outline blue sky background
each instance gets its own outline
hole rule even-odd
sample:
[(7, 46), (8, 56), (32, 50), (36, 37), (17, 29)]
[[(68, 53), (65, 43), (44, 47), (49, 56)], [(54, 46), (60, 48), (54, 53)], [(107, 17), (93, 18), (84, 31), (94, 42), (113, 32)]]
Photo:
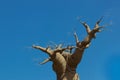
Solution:
[(83, 20), (81, 21), (86, 21), (93, 29), (93, 27), (95, 23), (101, 16), (105, 16), (103, 21), (102, 21), (101, 25), (108, 25), (104, 30), (104, 31), (98, 34), (97, 33), (97, 37), (94, 41), (93, 39), (91, 46), (85, 51), (82, 61), (79, 65), (77, 71), (80, 75), (80, 79), (83, 80), (120, 80), (120, 25), (119, 27), (120, 19), (120, 1), (118, 0), (1, 0), (0, 3), (0, 58), (0, 80), (56, 80), (55, 73), (53, 72), (51, 67), (52, 63), (50, 62), (44, 65), (39, 65), (38, 62), (40, 62), (46, 58), (47, 58), (47, 55), (40, 51), (31, 48), (32, 44), (40, 45), (44, 47), (46, 47), (51, 41), (57, 44), (62, 43), (66, 45), (75, 45), (73, 34), (75, 30), (79, 36), (79, 39), (82, 40), (86, 35), (86, 33), (84, 27), (79, 23), (79, 19)]

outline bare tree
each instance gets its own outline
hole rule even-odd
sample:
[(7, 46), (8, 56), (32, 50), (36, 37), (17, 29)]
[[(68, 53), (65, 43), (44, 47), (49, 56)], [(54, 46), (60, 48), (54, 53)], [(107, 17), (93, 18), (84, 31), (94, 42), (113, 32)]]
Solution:
[[(79, 41), (77, 34), (75, 32), (74, 35), (76, 44), (77, 45), (73, 46), (62, 47), (62, 44), (57, 45), (55, 48), (56, 49), (50, 49), (52, 48), (48, 46), (47, 48), (44, 48), (40, 46), (33, 45), (32, 47), (36, 49), (38, 49), (48, 54), (49, 56), (49, 58), (48, 58), (41, 63), (42, 64), (47, 63), (45, 62), (51, 61), (53, 62), (53, 66), (52, 66), (54, 71), (55, 71), (57, 78), (57, 80), (78, 80), (80, 79), (78, 74), (76, 73), (76, 69), (81, 60), (85, 49), (88, 48), (91, 42), (91, 40), (95, 38), (96, 37), (96, 33), (101, 31), (101, 28), (103, 28), (103, 26), (99, 26), (100, 21), (101, 23), (102, 17), (101, 19), (97, 21), (93, 29), (91, 30), (87, 23), (83, 22), (79, 22), (85, 27), (87, 34), (87, 35), (83, 41)], [(72, 51), (73, 47), (75, 49), (73, 53)], [(69, 51), (66, 51), (67, 50)]]

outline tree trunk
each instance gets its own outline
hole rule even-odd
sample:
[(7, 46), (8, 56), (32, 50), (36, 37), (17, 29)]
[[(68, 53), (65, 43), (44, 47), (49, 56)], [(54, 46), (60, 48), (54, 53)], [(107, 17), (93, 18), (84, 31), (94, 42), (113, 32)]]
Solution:
[(57, 80), (80, 80), (78, 74), (75, 72), (66, 72), (62, 79), (58, 77), (57, 76)]
[[(55, 56), (54, 57), (53, 59), (52, 57), (53, 65), (53, 70), (55, 71), (57, 78), (57, 80), (79, 80), (79, 76), (76, 72), (76, 69), (78, 64), (80, 60), (76, 59), (76, 62), (75, 59), (72, 58), (72, 54), (71, 54), (67, 52), (62, 52), (62, 54), (58, 53), (57, 52)], [(79, 55), (78, 57), (80, 57)]]

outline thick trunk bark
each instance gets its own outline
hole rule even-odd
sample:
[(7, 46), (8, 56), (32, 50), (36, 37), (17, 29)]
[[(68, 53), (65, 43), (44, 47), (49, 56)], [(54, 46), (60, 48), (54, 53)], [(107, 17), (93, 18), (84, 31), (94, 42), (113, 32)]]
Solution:
[(57, 80), (80, 80), (79, 77), (79, 75), (75, 72), (65, 72), (65, 73), (62, 77), (58, 76), (57, 75)]
[(78, 56), (79, 60), (74, 58), (74, 59), (70, 56), (73, 55), (65, 52), (63, 52), (62, 56), (60, 53), (56, 53), (56, 54), (52, 61), (53, 61), (53, 70), (55, 71), (57, 78), (57, 80), (79, 80), (79, 77), (77, 73), (76, 72), (77, 64), (80, 62), (82, 55), (80, 55)]

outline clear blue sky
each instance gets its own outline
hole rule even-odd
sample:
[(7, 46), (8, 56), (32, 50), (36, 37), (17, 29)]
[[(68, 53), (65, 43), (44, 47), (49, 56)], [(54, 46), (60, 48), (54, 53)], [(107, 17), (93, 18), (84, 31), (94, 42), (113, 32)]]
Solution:
[(105, 16), (105, 17), (101, 24), (102, 25), (111, 24), (105, 28), (103, 32), (97, 34), (97, 39), (93, 40), (91, 45), (85, 52), (82, 61), (79, 66), (77, 70), (77, 71), (80, 75), (81, 80), (120, 80), (120, 25), (119, 27), (120, 19), (120, 1), (118, 0), (1, 0), (0, 3), (0, 58), (0, 80), (56, 80), (55, 75), (55, 74), (52, 70), (51, 66), (52, 64), (51, 62), (44, 65), (39, 65), (38, 62), (40, 62), (46, 58), (47, 58), (47, 55), (40, 51), (32, 49), (30, 45), (35, 44), (40, 45), (46, 47), (50, 41), (52, 41), (58, 44), (61, 43), (69, 44), (70, 45), (74, 45), (74, 38), (72, 34), (75, 30), (79, 36), (81, 40), (85, 37), (86, 33), (84, 28), (83, 27), (79, 22), (79, 18), (84, 21), (86, 21), (92, 28), (95, 23), (101, 16)]

